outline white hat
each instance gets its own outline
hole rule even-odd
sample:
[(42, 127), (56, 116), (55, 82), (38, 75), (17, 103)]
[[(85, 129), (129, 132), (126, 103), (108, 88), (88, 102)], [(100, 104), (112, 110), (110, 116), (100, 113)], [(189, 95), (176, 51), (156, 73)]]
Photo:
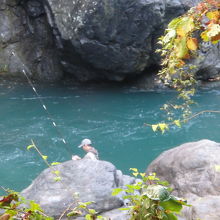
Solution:
[(90, 139), (83, 139), (81, 143), (78, 147), (79, 148), (83, 147), (85, 145), (91, 145), (92, 143)]

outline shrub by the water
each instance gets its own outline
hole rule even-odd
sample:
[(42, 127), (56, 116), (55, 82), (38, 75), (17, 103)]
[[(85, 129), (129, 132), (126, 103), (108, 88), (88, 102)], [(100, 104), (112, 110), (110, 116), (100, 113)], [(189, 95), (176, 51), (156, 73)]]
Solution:
[(129, 216), (129, 220), (177, 220), (178, 218), (175, 214), (180, 214), (184, 204), (188, 206), (184, 199), (178, 198), (170, 194), (171, 189), (167, 187), (168, 183), (160, 181), (159, 178), (157, 178), (155, 173), (146, 176), (145, 173), (139, 173), (136, 168), (131, 168), (133, 175), (142, 177), (135, 184), (131, 185), (127, 185), (125, 189), (119, 188), (115, 189), (112, 194), (116, 195), (122, 192), (125, 193), (124, 199), (126, 199), (129, 201), (126, 207), (120, 210), (128, 210)]

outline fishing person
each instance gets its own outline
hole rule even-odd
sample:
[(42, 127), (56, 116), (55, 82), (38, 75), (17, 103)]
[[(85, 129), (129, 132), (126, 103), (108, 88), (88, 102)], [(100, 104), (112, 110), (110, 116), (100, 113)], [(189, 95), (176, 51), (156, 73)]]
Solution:
[(92, 144), (91, 140), (89, 139), (83, 139), (81, 143), (78, 147), (78, 148), (82, 148), (86, 153), (90, 153), (89, 152), (94, 154), (98, 160), (98, 152), (95, 148), (91, 146)]

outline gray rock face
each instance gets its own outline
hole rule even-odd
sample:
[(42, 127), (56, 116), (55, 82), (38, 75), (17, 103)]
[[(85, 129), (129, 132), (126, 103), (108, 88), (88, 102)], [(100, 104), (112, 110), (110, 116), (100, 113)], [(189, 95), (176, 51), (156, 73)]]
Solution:
[(195, 64), (196, 64), (198, 68), (197, 73), (197, 78), (199, 79), (206, 80), (210, 80), (215, 79), (220, 77), (220, 43), (213, 45), (210, 43), (204, 43), (201, 48), (199, 54), (199, 58), (195, 60)]
[[(78, 80), (83, 81), (95, 79), (108, 79), (117, 81), (121, 81), (130, 75), (134, 76), (140, 73), (145, 69), (154, 65), (159, 65), (160, 61), (159, 55), (154, 53), (157, 46), (156, 43), (158, 37), (163, 34), (163, 30), (171, 19), (182, 14), (189, 8), (200, 2), (200, 0), (193, 1), (191, 0), (138, 0), (134, 1), (128, 0), (101, 0), (68, 0), (64, 1), (54, 0), (45, 0), (48, 2), (45, 6), (50, 24), (54, 31), (56, 38), (61, 50), (61, 61), (66, 72), (73, 74)], [(201, 54), (205, 58), (196, 60), (197, 67), (197, 74), (199, 79), (205, 80), (219, 76), (219, 60), (215, 58), (219, 57), (219, 48), (215, 46), (209, 46), (210, 51), (208, 55), (201, 50)], [(152, 71), (151, 68), (146, 71)]]
[(174, 193), (181, 197), (186, 198), (193, 207), (184, 209), (184, 217), (188, 220), (192, 220), (200, 218), (206, 220), (219, 219), (219, 215), (220, 207), (219, 203), (220, 197), (219, 195), (220, 191), (219, 184), (220, 186), (219, 158), (220, 148), (220, 144), (209, 140), (200, 140), (202, 141), (188, 143), (164, 152), (150, 164), (146, 172), (156, 172), (159, 177), (171, 183), (171, 187), (174, 189)]
[(184, 209), (184, 212), (185, 220), (192, 220), (196, 219), (209, 220), (219, 220), (220, 218), (220, 196), (206, 196), (204, 197), (197, 197), (193, 199), (195, 200), (190, 201), (190, 205), (191, 203), (193, 207)]
[(54, 175), (49, 168), (44, 170), (33, 182), (29, 187), (22, 191), (22, 194), (28, 199), (34, 200), (40, 204), (47, 214), (56, 217), (60, 216), (65, 209), (72, 203), (74, 208), (74, 193), (79, 193), (79, 201), (86, 202), (91, 201), (95, 202), (90, 206), (99, 212), (103, 212), (121, 207), (124, 203), (120, 197), (110, 196), (113, 188), (121, 187), (126, 184), (134, 182), (134, 178), (125, 176), (110, 163), (105, 161), (86, 159), (81, 159), (83, 160), (68, 161), (56, 166), (56, 170), (60, 171), (62, 180), (58, 182), (54, 182)]
[(109, 216), (110, 220), (129, 220), (130, 218), (130, 217), (127, 212), (128, 211), (124, 211), (117, 209), (116, 209), (103, 213), (102, 214), (103, 217), (107, 217), (108, 218)]
[(69, 57), (63, 52), (62, 62), (66, 70), (71, 72), (75, 57), (73, 53), (82, 59), (84, 63), (88, 64), (88, 68), (97, 72), (96, 78), (100, 78), (104, 77), (115, 80), (122, 80), (128, 75), (142, 72), (148, 66), (155, 62), (158, 56), (154, 56), (155, 42), (157, 37), (161, 34), (164, 23), (172, 17), (178, 16), (184, 12), (185, 6), (178, 0), (172, 1), (128, 0), (109, 0), (105, 1), (93, 0), (68, 0), (64, 1), (56, 0), (47, 0), (46, 9), (50, 24), (56, 33), (56, 37), (63, 51), (67, 50)]
[(43, 5), (40, 0), (30, 0), (25, 2), (16, 0), (2, 0), (0, 7), (0, 69), (1, 75), (7, 75), (16, 76), (20, 78), (24, 77), (21, 70), (25, 70), (30, 77), (46, 81), (53, 81), (61, 78), (62, 74), (61, 68), (59, 63), (51, 29), (48, 24)]
[[(108, 80), (121, 81), (130, 77), (136, 78), (140, 73), (148, 74), (153, 72), (160, 62), (160, 55), (153, 53), (157, 47), (157, 40), (170, 20), (182, 14), (190, 7), (198, 3), (200, 0), (112, 0), (67, 0), (63, 1), (57, 0), (2, 0), (0, 7), (0, 69), (1, 75), (7, 75), (23, 77), (22, 70), (24, 69), (31, 78), (39, 79), (45, 81), (57, 81), (65, 75), (71, 75), (78, 81), (101, 80)], [(219, 61), (219, 45), (213, 46), (205, 46), (201, 48), (201, 55), (204, 55), (202, 59), (197, 59), (195, 62), (198, 67), (196, 73), (199, 79), (205, 80), (219, 77), (220, 72)], [(157, 88), (157, 83), (153, 80), (152, 82), (156, 84)], [(11, 55), (13, 51), (15, 55)]]

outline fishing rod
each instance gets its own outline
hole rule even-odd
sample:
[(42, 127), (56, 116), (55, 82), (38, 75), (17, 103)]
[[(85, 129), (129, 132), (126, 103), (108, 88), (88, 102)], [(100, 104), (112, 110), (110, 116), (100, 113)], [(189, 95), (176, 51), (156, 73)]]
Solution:
[[(17, 57), (17, 60), (18, 58), (20, 62), (23, 66), (23, 70), (22, 71), (28, 82), (32, 89), (36, 95), (45, 112), (46, 112), (48, 117), (51, 122), (53, 127), (54, 127), (58, 134), (58, 135), (61, 139), (64, 144), (65, 148), (68, 152), (69, 153), (72, 155), (72, 150), (71, 152), (70, 147), (67, 143), (67, 142), (64, 137), (62, 133), (58, 128), (56, 123), (55, 122), (55, 121), (52, 116), (45, 104), (40, 95), (36, 89), (30, 78), (26, 72), (25, 70), (26, 68), (27, 72), (31, 72), (28, 69), (20, 59), (20, 58)], [(15, 56), (15, 54), (12, 50), (12, 55)]]

